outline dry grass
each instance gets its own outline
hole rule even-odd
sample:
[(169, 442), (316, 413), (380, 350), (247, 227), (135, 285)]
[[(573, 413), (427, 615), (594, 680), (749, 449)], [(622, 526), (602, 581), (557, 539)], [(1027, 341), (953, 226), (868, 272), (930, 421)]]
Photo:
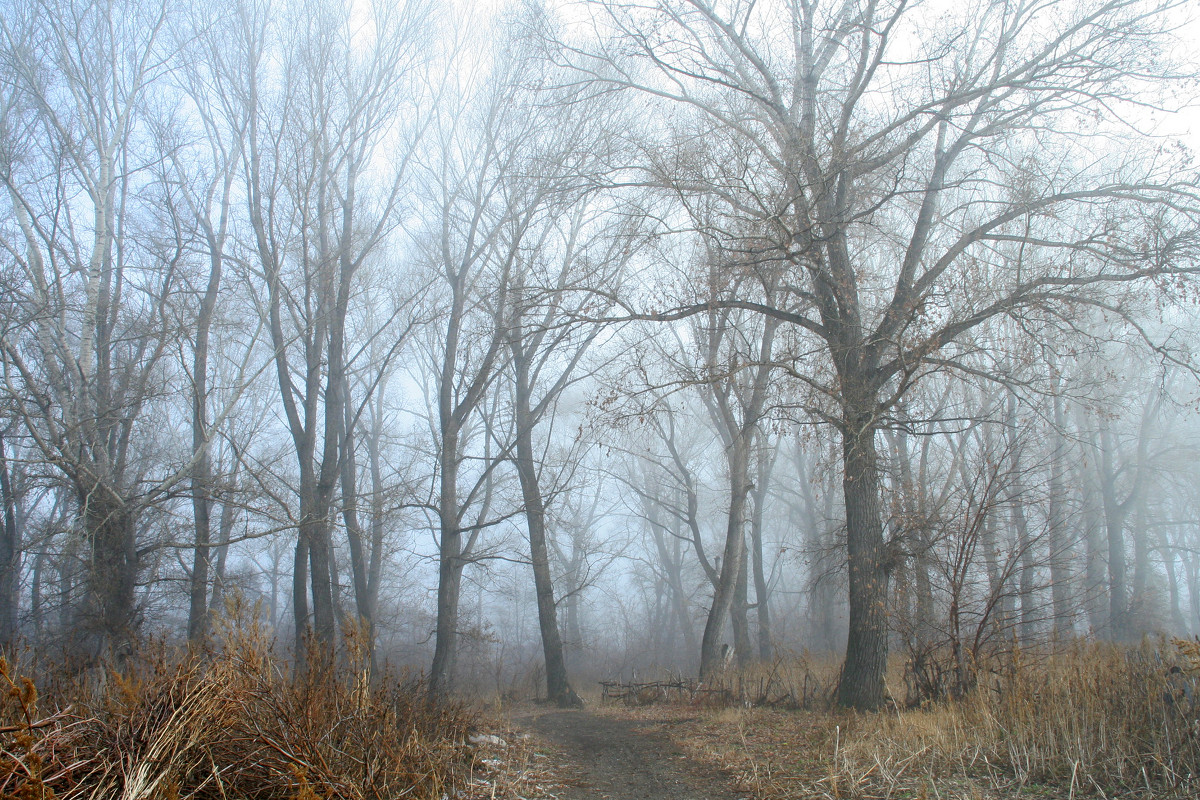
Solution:
[(973, 692), (956, 701), (867, 715), (825, 710), (789, 712), (740, 706), (715, 711), (678, 710), (694, 720), (669, 728), (693, 751), (735, 773), (743, 789), (759, 798), (916, 798), (1101, 797), (1193, 798), (1200, 795), (1200, 642), (1183, 642), (1128, 649), (1087, 643), (1035, 660), (1017, 654), (987, 673)]
[(312, 664), (298, 676), (289, 664), (274, 656), (261, 635), (235, 636), (216, 653), (142, 656), (122, 674), (92, 675), (89, 681), (58, 682), (40, 698), (31, 679), (19, 676), (0, 658), (0, 798), (31, 800), (98, 798), (128, 800), (233, 798), (271, 800), (518, 797), (534, 794), (540, 779), (531, 750), (521, 739), (475, 736), (484, 724), (475, 710), (451, 703), (430, 704), (420, 683), (388, 677), (373, 680), (362, 662), (352, 657), (335, 664)]

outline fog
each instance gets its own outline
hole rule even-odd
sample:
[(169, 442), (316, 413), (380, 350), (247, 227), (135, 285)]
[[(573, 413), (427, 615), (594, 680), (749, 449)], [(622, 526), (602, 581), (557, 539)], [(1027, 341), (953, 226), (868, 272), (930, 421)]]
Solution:
[(716, 679), (726, 670), (801, 653), (841, 664), (838, 702), (866, 710), (883, 704), (889, 658), (927, 694), (969, 682), (988, 655), (1073, 642), (1200, 635), (1200, 384), (1196, 352), (1200, 193), (1189, 128), (1200, 67), (1188, 42), (1197, 9), (1187, 0), (1050, 0), (574, 3), (446, 6), (424, 0), (197, 3), (6, 1), (0, 29), (0, 500), (0, 642), (89, 663), (122, 661), (141, 640), (209, 642), (228, 625), (261, 624), (294, 652), (367, 641), (375, 663), (420, 670), (433, 694), (535, 692), (569, 704), (578, 686), (636, 674)]

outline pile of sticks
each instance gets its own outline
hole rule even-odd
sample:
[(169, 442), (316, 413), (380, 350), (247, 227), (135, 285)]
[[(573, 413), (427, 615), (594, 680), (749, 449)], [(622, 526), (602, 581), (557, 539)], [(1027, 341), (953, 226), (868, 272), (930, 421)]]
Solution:
[(710, 703), (725, 704), (733, 701), (732, 693), (727, 688), (709, 688), (692, 680), (676, 679), (645, 682), (612, 680), (599, 681), (602, 688), (602, 702), (621, 701), (628, 705), (649, 705), (662, 702)]

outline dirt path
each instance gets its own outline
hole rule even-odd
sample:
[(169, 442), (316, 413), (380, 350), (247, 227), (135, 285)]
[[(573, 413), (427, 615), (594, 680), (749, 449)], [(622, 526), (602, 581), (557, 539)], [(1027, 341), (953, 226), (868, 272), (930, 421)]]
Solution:
[(538, 710), (514, 717), (513, 722), (531, 733), (553, 750), (563, 763), (562, 779), (566, 786), (557, 796), (563, 800), (589, 800), (593, 798), (612, 800), (738, 800), (728, 777), (683, 755), (657, 727), (670, 722), (665, 719), (630, 720), (598, 715), (585, 711)]

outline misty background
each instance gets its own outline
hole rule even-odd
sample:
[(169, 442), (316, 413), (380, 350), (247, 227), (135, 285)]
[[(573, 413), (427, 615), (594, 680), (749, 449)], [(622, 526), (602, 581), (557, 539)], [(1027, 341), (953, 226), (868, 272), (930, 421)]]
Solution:
[(989, 653), (1091, 638), (1200, 635), (1200, 428), (1196, 354), (1200, 208), (1190, 120), (1197, 95), (1194, 4), (1180, 0), (778, 0), (469, 4), (332, 0), (224, 3), (4, 1), (0, 31), (0, 641), (88, 662), (122, 658), (140, 637), (203, 642), (225, 614), (267, 625), (282, 643), (336, 647), (349, 630), (366, 639), (376, 660), (426, 671), (434, 692), (540, 690), (559, 700), (586, 682), (638, 673), (713, 677), (725, 668), (805, 652), (844, 661), (839, 698), (846, 706), (878, 707), (888, 653), (902, 657), (913, 682), (966, 681)]

